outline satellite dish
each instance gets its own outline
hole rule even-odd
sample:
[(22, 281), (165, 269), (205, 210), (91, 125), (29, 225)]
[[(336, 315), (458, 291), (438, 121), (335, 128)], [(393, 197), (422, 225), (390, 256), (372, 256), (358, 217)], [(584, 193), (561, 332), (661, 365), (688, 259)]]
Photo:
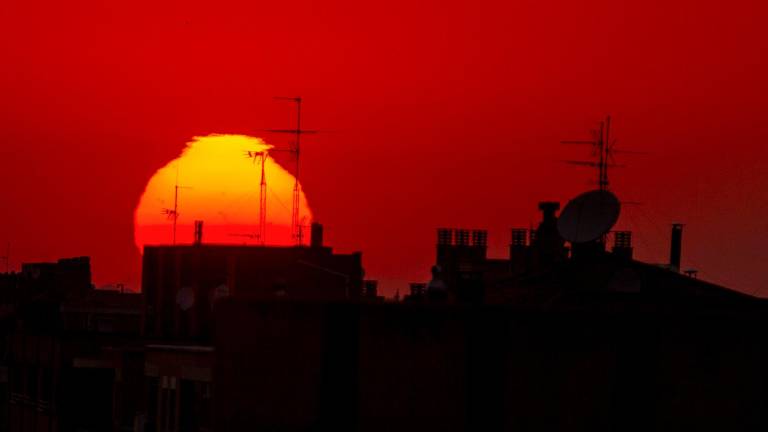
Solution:
[(560, 234), (564, 239), (572, 243), (584, 243), (594, 241), (610, 231), (617, 221), (620, 213), (620, 203), (616, 196), (610, 192), (602, 190), (594, 190), (580, 195), (569, 202), (561, 213), (558, 219), (557, 227)]
[(176, 301), (180, 309), (185, 312), (192, 308), (195, 302), (195, 295), (193, 290), (191, 287), (185, 286), (180, 289), (177, 293), (176, 297)]

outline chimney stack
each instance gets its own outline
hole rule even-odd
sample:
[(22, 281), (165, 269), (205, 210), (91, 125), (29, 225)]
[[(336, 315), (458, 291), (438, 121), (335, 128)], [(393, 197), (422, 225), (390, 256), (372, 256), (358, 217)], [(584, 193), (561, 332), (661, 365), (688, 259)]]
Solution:
[(555, 213), (560, 209), (560, 203), (552, 201), (539, 202), (539, 209), (543, 214), (543, 219), (542, 223), (547, 224), (556, 223), (556, 217)]
[(197, 221), (194, 221), (194, 246), (198, 246), (202, 244), (203, 232), (203, 221), (199, 220), (195, 220)]
[(455, 232), (455, 246), (469, 246), (470, 242), (470, 231), (465, 229), (456, 229)]
[(627, 259), (632, 259), (633, 254), (632, 239), (632, 231), (616, 231), (614, 234), (614, 244), (613, 251), (614, 255)]
[(311, 225), (311, 231), (310, 248), (319, 248), (323, 247), (323, 227), (320, 223), (314, 222)]
[(364, 280), (364, 297), (366, 298), (373, 299), (377, 298), (378, 294), (378, 289), (377, 291), (378, 284), (378, 280)]
[(410, 283), (410, 296), (418, 298), (424, 295), (427, 287), (427, 284), (423, 283)]
[(528, 250), (528, 229), (522, 228), (513, 228), (511, 231), (511, 241), (509, 247), (509, 254), (511, 262), (517, 262), (525, 258)]
[(670, 258), (669, 265), (677, 271), (681, 270), (680, 269), (681, 260), (682, 238), (683, 224), (673, 224), (672, 227), (671, 243), (670, 248)]
[(439, 228), (437, 231), (437, 246), (451, 246), (453, 243), (453, 230), (446, 228)]

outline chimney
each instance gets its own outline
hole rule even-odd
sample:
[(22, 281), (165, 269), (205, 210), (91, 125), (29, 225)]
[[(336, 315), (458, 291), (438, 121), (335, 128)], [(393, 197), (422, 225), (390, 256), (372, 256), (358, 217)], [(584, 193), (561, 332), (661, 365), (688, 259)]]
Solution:
[(473, 230), (471, 233), (472, 242), (473, 246), (479, 247), (486, 248), (487, 246), (488, 235), (487, 230)]
[(323, 227), (320, 223), (314, 222), (311, 225), (311, 231), (310, 248), (319, 248), (323, 247)]
[(413, 297), (419, 297), (423, 296), (426, 290), (427, 286), (427, 284), (423, 283), (410, 283), (410, 295)]
[(528, 229), (522, 228), (513, 228), (511, 231), (511, 241), (509, 247), (510, 260), (514, 262), (523, 259), (526, 255), (528, 248), (527, 237), (528, 239)]
[(452, 251), (454, 242), (453, 237), (453, 229), (447, 228), (439, 228), (437, 231), (436, 258), (436, 263), (443, 263), (452, 255)]
[(542, 223), (547, 224), (556, 223), (556, 218), (555, 213), (559, 210), (560, 206), (559, 202), (554, 202), (546, 201), (539, 203), (539, 209), (543, 214), (543, 219)]
[(439, 228), (437, 231), (437, 242), (438, 246), (448, 246), (452, 245), (453, 241), (453, 230), (445, 228)]
[(194, 221), (194, 245), (198, 246), (202, 244), (203, 232), (203, 221), (199, 220), (195, 220), (197, 221)]
[(673, 224), (672, 227), (671, 243), (670, 248), (670, 258), (669, 265), (677, 271), (681, 270), (680, 269), (681, 258), (682, 238), (683, 224)]
[(378, 280), (364, 280), (364, 297), (371, 299), (376, 299), (377, 295)]
[(457, 229), (455, 232), (455, 244), (458, 246), (469, 246), (470, 240), (470, 231), (465, 229)]
[(527, 247), (527, 239), (528, 229), (522, 228), (513, 228), (511, 231), (511, 245), (517, 247)]
[(538, 243), (543, 243), (547, 246), (552, 246), (551, 244), (547, 245), (547, 243), (558, 243), (560, 238), (557, 228), (557, 219), (556, 212), (560, 209), (560, 204), (557, 202), (539, 202), (539, 209), (542, 213), (542, 220), (535, 232), (531, 232), (530, 237), (530, 242), (531, 246), (538, 247), (542, 246)]
[(632, 231), (616, 231), (614, 234), (614, 244), (613, 251), (614, 255), (627, 259), (632, 259), (633, 254), (632, 239)]
[(532, 250), (532, 258), (536, 266), (548, 266), (555, 262), (561, 261), (566, 258), (566, 251), (564, 247), (565, 240), (560, 236), (557, 226), (558, 219), (556, 214), (560, 207), (558, 202), (547, 201), (538, 203), (543, 215), (542, 220), (535, 232), (531, 232), (530, 239), (530, 243)]

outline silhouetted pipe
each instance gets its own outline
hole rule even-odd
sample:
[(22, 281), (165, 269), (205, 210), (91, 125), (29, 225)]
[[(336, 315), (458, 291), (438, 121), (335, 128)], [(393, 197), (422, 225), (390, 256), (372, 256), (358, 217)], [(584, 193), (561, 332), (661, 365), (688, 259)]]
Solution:
[(683, 224), (673, 224), (672, 227), (671, 243), (670, 248), (670, 258), (669, 265), (679, 272), (681, 260), (682, 238)]
[(311, 232), (310, 247), (315, 248), (321, 248), (323, 245), (323, 226), (319, 223), (314, 222), (311, 226)]

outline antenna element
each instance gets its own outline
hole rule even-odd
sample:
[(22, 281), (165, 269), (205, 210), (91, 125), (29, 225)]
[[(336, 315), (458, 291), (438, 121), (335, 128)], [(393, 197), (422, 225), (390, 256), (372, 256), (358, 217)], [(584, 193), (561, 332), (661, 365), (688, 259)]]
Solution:
[(303, 245), (303, 233), (300, 216), (300, 185), (299, 181), (300, 167), (300, 148), (301, 135), (311, 133), (316, 133), (316, 131), (301, 129), (301, 119), (302, 97), (276, 97), (273, 99), (288, 101), (295, 103), (297, 112), (296, 125), (296, 129), (270, 129), (269, 132), (278, 133), (285, 133), (295, 135), (295, 140), (290, 151), (294, 154), (295, 160), (294, 186), (293, 190), (291, 228), (292, 237), (296, 245)]
[(601, 121), (597, 130), (592, 131), (593, 139), (589, 140), (562, 141), (562, 144), (568, 144), (591, 145), (596, 153), (596, 161), (583, 161), (579, 160), (566, 162), (576, 165), (582, 165), (597, 168), (598, 174), (598, 186), (600, 191), (607, 191), (609, 185), (608, 168), (612, 166), (617, 166), (613, 162), (613, 148), (615, 144), (615, 140), (611, 141), (610, 133), (611, 121), (611, 117), (607, 116), (605, 120)]

